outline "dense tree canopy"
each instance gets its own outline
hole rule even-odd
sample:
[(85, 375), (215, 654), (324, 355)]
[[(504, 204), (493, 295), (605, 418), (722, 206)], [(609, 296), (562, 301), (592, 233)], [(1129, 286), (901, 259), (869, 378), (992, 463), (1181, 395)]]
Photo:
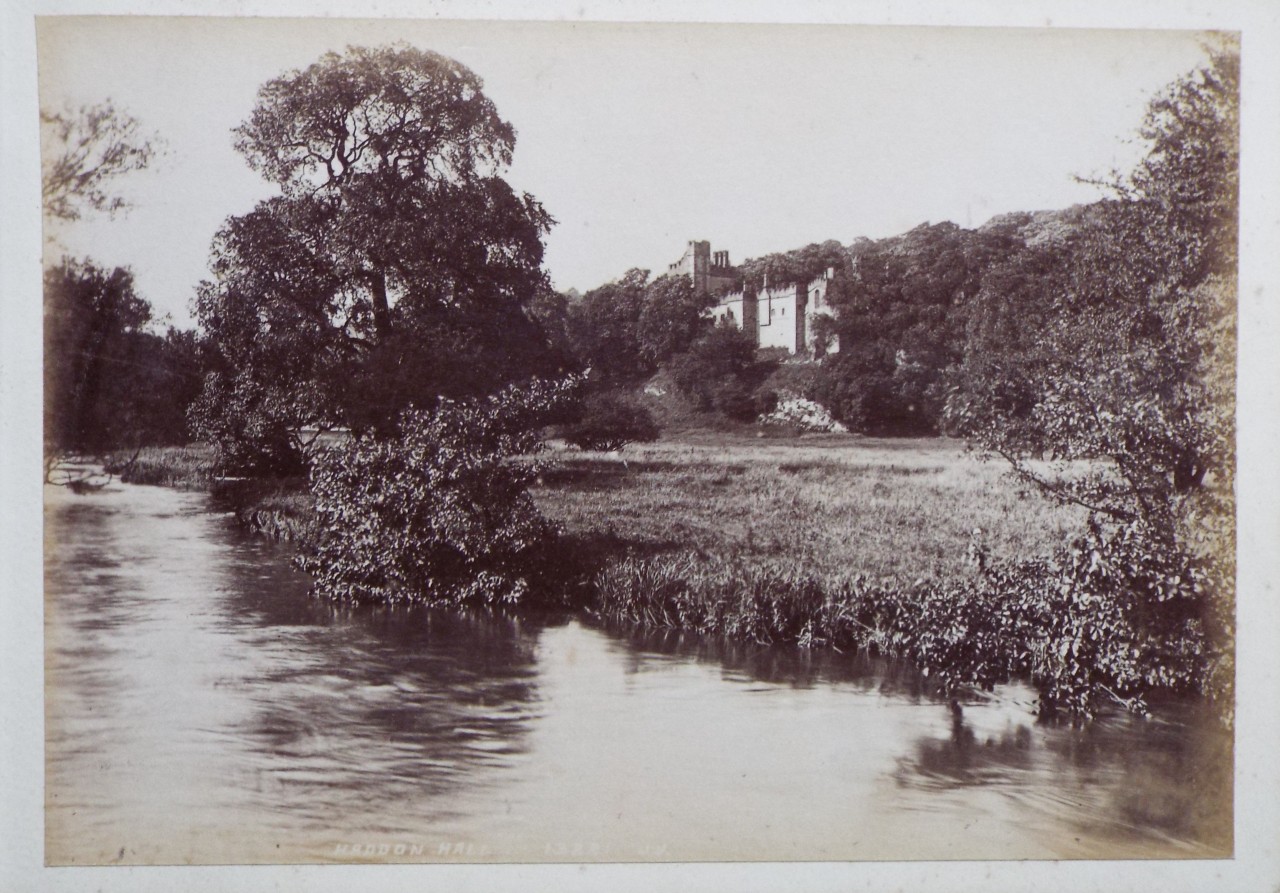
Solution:
[(149, 332), (151, 306), (135, 293), (132, 274), (123, 269), (105, 270), (91, 263), (66, 260), (44, 272), (45, 440), (50, 450), (98, 453), (114, 448), (186, 442), (184, 410), (199, 388), (200, 350), (192, 334), (171, 330), (163, 337)]
[[(237, 129), (237, 149), (283, 194), (226, 223), (213, 244), (214, 282), (202, 288), (198, 309), (201, 324), (222, 355), (193, 416), (200, 430), (226, 450), (276, 453), (266, 464), (296, 461), (300, 427), (341, 424), (391, 434), (400, 411), (411, 404), (427, 409), (439, 398), (489, 394), (509, 381), (560, 370), (565, 359), (552, 350), (528, 307), (549, 286), (541, 267), (544, 237), (552, 220), (531, 196), (514, 192), (501, 175), (514, 150), (515, 130), (500, 118), (474, 72), (438, 54), (401, 46), (330, 53), (304, 70), (290, 72), (263, 85), (251, 117)], [(225, 405), (251, 409), (261, 420), (251, 431), (222, 411)], [(259, 431), (270, 435), (257, 444), (242, 441)]]
[(677, 387), (701, 411), (717, 411), (728, 418), (744, 421), (754, 420), (759, 411), (756, 399), (756, 391), (776, 366), (774, 362), (760, 359), (754, 339), (731, 324), (723, 322), (708, 330), (683, 353), (672, 358), (670, 365), (671, 376)]
[(782, 287), (794, 284), (806, 284), (829, 269), (844, 270), (848, 264), (847, 250), (837, 240), (828, 240), (822, 243), (813, 243), (795, 250), (775, 253), (745, 260), (739, 267), (741, 281), (738, 286), (750, 290), (760, 290), (767, 283), (772, 287)]
[(591, 290), (568, 306), (566, 328), (575, 355), (583, 366), (590, 369), (592, 380), (610, 386), (633, 384), (652, 374), (655, 368), (642, 352), (639, 329), (649, 271), (631, 268), (622, 278)]
[(827, 298), (837, 314), (830, 328), (839, 337), (840, 351), (825, 360), (816, 395), (841, 420), (856, 430), (890, 433), (924, 433), (938, 430), (943, 397), (943, 371), (960, 361), (964, 347), (963, 335), (968, 305), (992, 259), (1011, 249), (1012, 240), (1000, 233), (965, 230), (951, 223), (919, 226), (904, 235), (878, 241), (860, 240), (850, 248), (849, 268), (834, 281)]

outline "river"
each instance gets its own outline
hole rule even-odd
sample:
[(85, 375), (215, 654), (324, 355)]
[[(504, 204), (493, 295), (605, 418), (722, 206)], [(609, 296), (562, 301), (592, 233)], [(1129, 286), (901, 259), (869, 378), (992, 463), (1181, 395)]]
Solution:
[(1230, 855), (1230, 826), (1213, 806), (1230, 780), (1228, 740), (1188, 707), (1169, 706), (1149, 720), (1117, 713), (1082, 726), (1036, 721), (1029, 690), (1011, 685), (952, 714), (909, 666), (826, 650), (766, 647), (606, 629), (580, 617), (514, 618), (421, 609), (349, 608), (314, 600), (282, 547), (246, 534), (204, 494), (116, 483), (93, 495), (46, 487), (46, 862), (57, 865), (306, 862), (1196, 858)]

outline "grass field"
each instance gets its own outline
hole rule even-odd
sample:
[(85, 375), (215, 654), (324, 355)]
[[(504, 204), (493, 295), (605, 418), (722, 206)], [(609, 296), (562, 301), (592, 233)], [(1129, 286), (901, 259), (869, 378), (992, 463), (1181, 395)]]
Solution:
[(970, 571), (967, 556), (975, 531), (994, 559), (1045, 555), (1081, 529), (1082, 514), (1021, 493), (998, 462), (983, 462), (965, 453), (960, 443), (941, 439), (873, 439), (842, 434), (776, 440), (729, 433), (703, 433), (628, 448), (618, 455), (553, 449), (559, 468), (547, 473), (533, 494), (543, 511), (576, 535), (604, 534), (646, 553), (691, 550), (704, 555), (727, 556), (748, 566), (796, 569), (833, 579), (863, 574), (878, 580), (913, 580), (920, 577), (946, 577)]
[[(968, 554), (975, 530), (993, 559), (1045, 555), (1081, 529), (1081, 513), (1020, 492), (999, 462), (983, 462), (965, 453), (961, 443), (938, 438), (880, 439), (835, 434), (765, 440), (744, 432), (687, 432), (652, 444), (632, 445), (620, 453), (591, 453), (553, 446), (547, 457), (555, 462), (532, 492), (541, 510), (577, 538), (604, 537), (622, 550), (645, 554), (685, 552), (730, 559), (745, 567), (797, 570), (827, 578), (846, 578), (861, 574), (875, 580), (909, 580), (969, 573)], [(242, 521), (279, 537), (293, 538), (309, 514), (309, 501), (300, 479), (277, 485), (246, 487), (236, 500)], [(216, 485), (210, 472), (211, 452), (202, 446), (141, 450), (125, 478), (134, 482), (203, 488)], [(117, 472), (132, 455), (120, 455), (113, 464)]]

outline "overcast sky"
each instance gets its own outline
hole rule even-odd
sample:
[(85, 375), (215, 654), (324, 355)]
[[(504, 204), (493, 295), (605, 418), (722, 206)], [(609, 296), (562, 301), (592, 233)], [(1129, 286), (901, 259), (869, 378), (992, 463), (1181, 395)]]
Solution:
[(225, 217), (246, 212), (272, 191), (232, 148), (231, 128), (249, 116), (261, 83), (332, 50), (400, 41), (455, 57), (483, 77), (486, 91), (519, 134), (509, 181), (536, 196), (558, 222), (547, 241), (546, 264), (557, 288), (587, 290), (636, 266), (661, 271), (692, 238), (708, 239), (735, 261), (816, 241), (888, 236), (929, 220), (976, 226), (1000, 212), (1061, 207), (1098, 198), (1098, 191), (1073, 179), (1130, 166), (1139, 150), (1132, 140), (1149, 96), (1204, 58), (1196, 32), (746, 25), (650, 25), (102, 17), (42, 19), (37, 33), (41, 104), (49, 109), (111, 99), (165, 139), (169, 154), (157, 165), (118, 184), (137, 206), (126, 217), (88, 219), (57, 233), (61, 247), (105, 264), (132, 266), (140, 292), (177, 325), (187, 326), (194, 285), (206, 276), (209, 240)]

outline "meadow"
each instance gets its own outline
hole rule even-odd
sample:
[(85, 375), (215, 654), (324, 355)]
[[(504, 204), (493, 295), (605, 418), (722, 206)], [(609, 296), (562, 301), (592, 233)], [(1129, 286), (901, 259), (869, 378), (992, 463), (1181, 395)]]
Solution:
[(1045, 556), (1081, 530), (1083, 513), (1020, 491), (1000, 461), (985, 462), (965, 452), (962, 443), (941, 438), (879, 439), (842, 434), (770, 439), (725, 432), (706, 432), (627, 447), (622, 453), (603, 454), (552, 448), (549, 456), (557, 462), (532, 492), (540, 508), (575, 537), (599, 536), (643, 554), (680, 551), (728, 558), (743, 566), (795, 570), (826, 579), (862, 576), (881, 582), (908, 582), (921, 578), (946, 578), (971, 572), (977, 546), (995, 560)]

